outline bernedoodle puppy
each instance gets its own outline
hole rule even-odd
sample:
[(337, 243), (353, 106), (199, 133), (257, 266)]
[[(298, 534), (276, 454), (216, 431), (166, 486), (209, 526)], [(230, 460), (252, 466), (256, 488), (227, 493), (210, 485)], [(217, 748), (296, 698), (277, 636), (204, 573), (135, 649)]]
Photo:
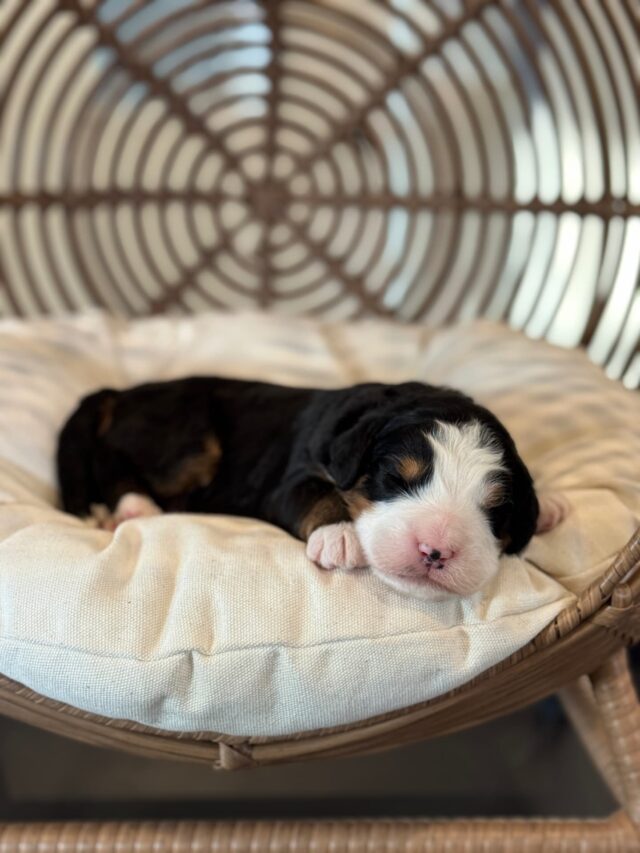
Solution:
[(84, 398), (61, 431), (57, 459), (63, 509), (112, 529), (129, 518), (168, 512), (221, 513), (262, 519), (307, 542), (307, 556), (323, 569), (370, 567), (383, 580), (402, 591), (432, 599), (474, 593), (497, 573), (499, 555), (521, 552), (534, 534), (554, 527), (568, 511), (563, 497), (537, 498), (532, 479), (506, 429), (493, 414), (456, 390), (412, 382), (396, 385), (368, 383), (335, 390), (298, 389), (259, 382), (193, 377), (120, 390), (103, 390)]

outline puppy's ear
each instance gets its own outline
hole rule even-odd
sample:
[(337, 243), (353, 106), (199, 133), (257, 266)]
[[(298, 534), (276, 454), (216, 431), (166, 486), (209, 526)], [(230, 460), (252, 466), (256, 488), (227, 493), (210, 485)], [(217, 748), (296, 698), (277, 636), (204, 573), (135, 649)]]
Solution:
[(346, 428), (338, 431), (329, 441), (325, 458), (325, 469), (332, 480), (340, 490), (348, 490), (355, 485), (359, 477), (363, 474), (370, 456), (375, 439), (382, 425), (382, 421), (379, 413), (368, 411), (357, 418), (354, 423)]
[(509, 554), (516, 554), (523, 550), (529, 542), (535, 532), (539, 511), (539, 505), (531, 476), (512, 443), (505, 453), (505, 460), (508, 472), (507, 500), (501, 509), (502, 517), (497, 536), (503, 541), (503, 552)]
[[(343, 491), (352, 488), (363, 473), (370, 458), (374, 442), (385, 421), (379, 408), (368, 399), (356, 399), (347, 400), (323, 418), (322, 429), (318, 431), (320, 438), (320, 446), (316, 446), (314, 455), (336, 486)], [(360, 398), (366, 397), (361, 393)]]

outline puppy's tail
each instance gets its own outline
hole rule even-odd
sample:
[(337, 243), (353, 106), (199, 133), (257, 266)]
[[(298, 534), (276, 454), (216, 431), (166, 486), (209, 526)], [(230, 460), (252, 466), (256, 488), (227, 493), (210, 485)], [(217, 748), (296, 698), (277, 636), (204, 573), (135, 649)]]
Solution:
[(59, 438), (56, 461), (62, 506), (66, 511), (85, 518), (90, 514), (91, 504), (104, 502), (95, 473), (95, 462), (98, 451), (99, 437), (108, 428), (112, 415), (113, 406), (118, 392), (111, 389), (103, 389), (82, 399), (79, 405), (64, 425)]

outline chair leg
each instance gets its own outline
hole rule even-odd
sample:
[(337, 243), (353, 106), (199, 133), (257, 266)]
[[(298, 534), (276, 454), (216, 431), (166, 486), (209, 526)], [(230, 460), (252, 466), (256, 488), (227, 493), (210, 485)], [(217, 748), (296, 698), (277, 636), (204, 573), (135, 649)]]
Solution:
[(640, 828), (640, 705), (629, 669), (626, 652), (622, 651), (611, 658), (597, 671), (591, 677), (595, 701), (599, 710), (603, 728), (606, 733), (618, 780), (622, 803), (630, 819)]
[(589, 677), (584, 676), (576, 682), (560, 691), (561, 701), (583, 744), (617, 800), (640, 833), (640, 705), (631, 677), (625, 651), (620, 651)]
[(610, 744), (608, 734), (604, 726), (601, 713), (596, 701), (592, 682), (588, 676), (582, 676), (578, 680), (559, 691), (559, 697), (566, 713), (587, 752), (617, 801), (622, 806), (624, 802), (624, 793), (618, 770)]

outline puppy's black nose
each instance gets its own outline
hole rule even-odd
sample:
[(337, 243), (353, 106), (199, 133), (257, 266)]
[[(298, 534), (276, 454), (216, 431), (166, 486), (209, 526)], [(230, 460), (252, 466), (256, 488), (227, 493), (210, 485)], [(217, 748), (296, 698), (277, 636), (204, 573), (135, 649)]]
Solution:
[(428, 567), (433, 567), (439, 569), (443, 569), (447, 560), (455, 555), (454, 551), (448, 548), (443, 545), (439, 548), (432, 548), (430, 544), (426, 543), (418, 543), (418, 549), (421, 555), (421, 562)]

